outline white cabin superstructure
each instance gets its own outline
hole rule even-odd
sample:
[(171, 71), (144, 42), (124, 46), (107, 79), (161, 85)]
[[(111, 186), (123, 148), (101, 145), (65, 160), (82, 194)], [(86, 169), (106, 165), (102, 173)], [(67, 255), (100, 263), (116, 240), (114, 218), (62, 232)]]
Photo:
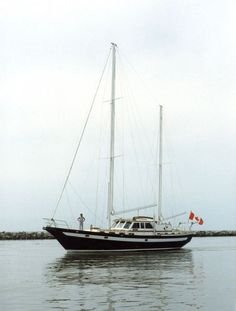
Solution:
[(160, 224), (156, 221), (155, 221), (153, 217), (141, 216), (136, 216), (138, 217), (133, 217), (129, 219), (120, 218), (115, 220), (111, 228), (112, 231), (122, 232), (130, 234), (148, 234), (153, 235), (153, 232), (172, 232), (173, 230), (171, 225), (166, 223), (167, 224)]

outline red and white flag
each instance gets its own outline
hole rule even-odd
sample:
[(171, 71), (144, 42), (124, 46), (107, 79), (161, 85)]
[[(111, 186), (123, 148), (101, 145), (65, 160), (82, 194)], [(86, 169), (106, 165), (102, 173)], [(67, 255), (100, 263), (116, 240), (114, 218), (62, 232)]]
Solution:
[(197, 216), (191, 211), (189, 215), (189, 220), (195, 221), (196, 222), (200, 225), (202, 225), (204, 223), (203, 219)]

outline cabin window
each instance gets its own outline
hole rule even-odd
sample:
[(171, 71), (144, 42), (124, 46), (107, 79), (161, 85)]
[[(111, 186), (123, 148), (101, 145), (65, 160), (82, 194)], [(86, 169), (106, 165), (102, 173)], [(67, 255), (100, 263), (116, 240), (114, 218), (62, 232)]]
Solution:
[(116, 227), (116, 226), (118, 223), (119, 222), (115, 221), (112, 226), (113, 228)]
[(142, 229), (146, 228), (145, 227), (144, 223), (140, 223), (141, 226), (139, 227)]
[(124, 224), (124, 229), (129, 229), (130, 228), (131, 222), (126, 222), (125, 226)]
[(122, 228), (125, 222), (126, 221), (122, 221), (118, 223), (116, 227), (117, 228)]
[(139, 229), (139, 223), (133, 223), (133, 224), (132, 228), (135, 229)]
[(146, 229), (153, 229), (153, 227), (151, 223), (146, 223)]

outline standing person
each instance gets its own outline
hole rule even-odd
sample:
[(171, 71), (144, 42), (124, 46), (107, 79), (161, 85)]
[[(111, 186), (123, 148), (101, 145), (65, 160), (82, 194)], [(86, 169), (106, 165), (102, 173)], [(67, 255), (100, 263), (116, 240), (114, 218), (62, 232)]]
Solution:
[(83, 230), (83, 224), (85, 220), (85, 219), (82, 213), (81, 213), (79, 218), (77, 219), (79, 222), (79, 229), (82, 230)]

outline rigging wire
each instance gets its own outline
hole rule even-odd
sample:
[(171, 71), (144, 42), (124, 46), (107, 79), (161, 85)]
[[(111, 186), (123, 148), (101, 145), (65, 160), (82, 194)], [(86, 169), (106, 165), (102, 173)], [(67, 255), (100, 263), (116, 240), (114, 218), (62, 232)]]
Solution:
[[(134, 118), (135, 116), (134, 121), (137, 125), (137, 130), (140, 131), (140, 136), (142, 136), (144, 140), (142, 141), (143, 145), (145, 145), (149, 148), (150, 152), (149, 156), (146, 156), (146, 160), (149, 161), (154, 158), (154, 152), (153, 148), (156, 144), (150, 141), (150, 139), (149, 135), (148, 135), (142, 120), (143, 120), (142, 115), (139, 110), (136, 104), (136, 100), (132, 89), (128, 90), (127, 88), (128, 94), (129, 99), (130, 97), (130, 103), (132, 103), (132, 106), (130, 106), (133, 112)], [(151, 92), (148, 88), (143, 80), (135, 69), (129, 62), (124, 54), (123, 53), (121, 58), (121, 53), (119, 53), (121, 59), (123, 58), (124, 60), (136, 75), (139, 80), (142, 84), (143, 88), (144, 88), (155, 103), (158, 102), (157, 99), (152, 96)], [(147, 179), (148, 181), (150, 177), (148, 173)], [(124, 65), (123, 63), (122, 61), (122, 65)]]
[(72, 218), (72, 221), (73, 219), (75, 226), (77, 223), (75, 221), (76, 218), (73, 211), (71, 203), (69, 197), (67, 188), (65, 191), (67, 200), (67, 204), (69, 207)]
[(154, 95), (152, 91), (141, 76), (130, 61), (128, 59), (124, 53), (121, 53), (119, 50), (119, 54), (120, 54), (127, 64), (132, 70), (136, 75), (138, 78), (142, 83), (143, 87), (147, 90), (147, 94), (149, 94), (150, 98), (151, 99), (155, 102), (158, 103), (161, 101)]
[[(183, 190), (183, 186), (181, 182), (181, 179), (179, 175), (179, 172), (176, 165), (174, 165), (171, 170), (170, 177), (173, 190), (172, 193), (172, 197), (174, 194), (175, 198), (174, 200), (175, 210), (177, 206), (177, 204), (176, 200), (178, 201), (176, 194), (177, 194), (176, 187), (174, 187), (174, 175), (176, 175), (177, 183), (176, 183), (179, 187), (180, 196), (179, 200), (182, 202), (185, 201), (184, 191)], [(160, 99), (154, 95), (151, 89), (146, 83), (140, 75), (133, 65), (128, 59), (124, 53), (121, 54), (123, 58), (136, 75), (140, 81), (141, 81), (143, 86), (147, 91), (147, 93), (154, 102), (157, 102), (158, 106), (159, 106)], [(171, 142), (170, 143), (169, 136), (167, 140), (167, 138), (164, 130), (165, 143), (166, 151), (168, 155), (168, 147), (171, 149), (171, 154), (173, 154), (173, 158), (175, 158), (175, 155), (173, 146), (171, 145), (168, 146), (168, 143), (170, 144)], [(173, 213), (174, 214), (178, 211), (174, 210)], [(155, 193), (154, 186), (153, 188), (153, 193)], [(158, 152), (158, 151), (159, 150), (155, 151)], [(187, 203), (183, 204), (186, 205), (186, 204)]]
[[(127, 106), (127, 113), (128, 123), (130, 127), (131, 125), (130, 132), (130, 137), (132, 145), (134, 150), (135, 162), (137, 166), (137, 171), (140, 177), (142, 176), (142, 159), (138, 156), (139, 152), (138, 151), (139, 149), (137, 143), (137, 135), (135, 135), (135, 128), (139, 133), (141, 135), (138, 135), (139, 139), (139, 143), (140, 145), (147, 144), (148, 146), (149, 140), (144, 129), (144, 127), (142, 123), (142, 119), (138, 110), (136, 103), (137, 103), (135, 97), (131, 88), (126, 87), (125, 92), (127, 96), (127, 99), (129, 103)], [(144, 188), (145, 188), (143, 183), (140, 183), (141, 192), (138, 194), (142, 196), (142, 200), (145, 201), (145, 192)], [(125, 74), (124, 77), (127, 81), (128, 80)], [(145, 150), (144, 146), (140, 149)], [(144, 138), (144, 141), (141, 139)], [(124, 71), (123, 74), (125, 73)], [(141, 177), (140, 180), (142, 179)]]
[[(86, 203), (82, 198), (76, 189), (69, 180), (68, 182), (70, 187), (73, 192), (78, 198), (81, 203), (84, 207), (85, 208), (92, 214), (93, 212), (94, 211), (90, 209)], [(100, 223), (101, 221), (101, 220), (98, 216)], [(74, 218), (75, 220), (75, 217)]]
[[(122, 178), (121, 185), (122, 191), (121, 189), (122, 205), (123, 212), (125, 209), (126, 202), (125, 193), (125, 180), (126, 182), (125, 175), (125, 109), (124, 111), (125, 106), (124, 102), (122, 102), (121, 109), (121, 117), (122, 115), (121, 122), (122, 126), (121, 127), (121, 148), (123, 156), (122, 155), (121, 166)], [(123, 67), (119, 68), (118, 66), (117, 71), (118, 73), (118, 70), (121, 78), (119, 81), (118, 79), (121, 96), (121, 98), (125, 97), (125, 93), (124, 91), (123, 84), (120, 82), (123, 81), (122, 68)], [(118, 49), (117, 53), (119, 58), (120, 64), (121, 62), (121, 58)]]
[(52, 218), (54, 218), (60, 203), (66, 187), (72, 170), (74, 163), (84, 135), (89, 119), (95, 102), (99, 89), (101, 84), (106, 67), (111, 53), (111, 48), (110, 50), (104, 66), (100, 79), (91, 104), (86, 120), (80, 137), (78, 144), (73, 157), (72, 160), (69, 170), (64, 183), (58, 200), (54, 211), (53, 214)]
[[(99, 116), (100, 122), (99, 121), (100, 126), (98, 136), (98, 147), (97, 155), (98, 161), (101, 160), (101, 155), (102, 137), (104, 134), (104, 130), (102, 124), (104, 124), (104, 105), (100, 105), (100, 112)], [(95, 210), (94, 214), (95, 222), (95, 226), (97, 225), (97, 221), (98, 201), (99, 194), (100, 178), (100, 171), (101, 167), (99, 162), (97, 166), (96, 186), (95, 205)], [(109, 72), (111, 64), (109, 64), (109, 67), (108, 67), (106, 76), (104, 78), (105, 85), (104, 90), (102, 96), (102, 103), (104, 103), (107, 89), (108, 83)]]

